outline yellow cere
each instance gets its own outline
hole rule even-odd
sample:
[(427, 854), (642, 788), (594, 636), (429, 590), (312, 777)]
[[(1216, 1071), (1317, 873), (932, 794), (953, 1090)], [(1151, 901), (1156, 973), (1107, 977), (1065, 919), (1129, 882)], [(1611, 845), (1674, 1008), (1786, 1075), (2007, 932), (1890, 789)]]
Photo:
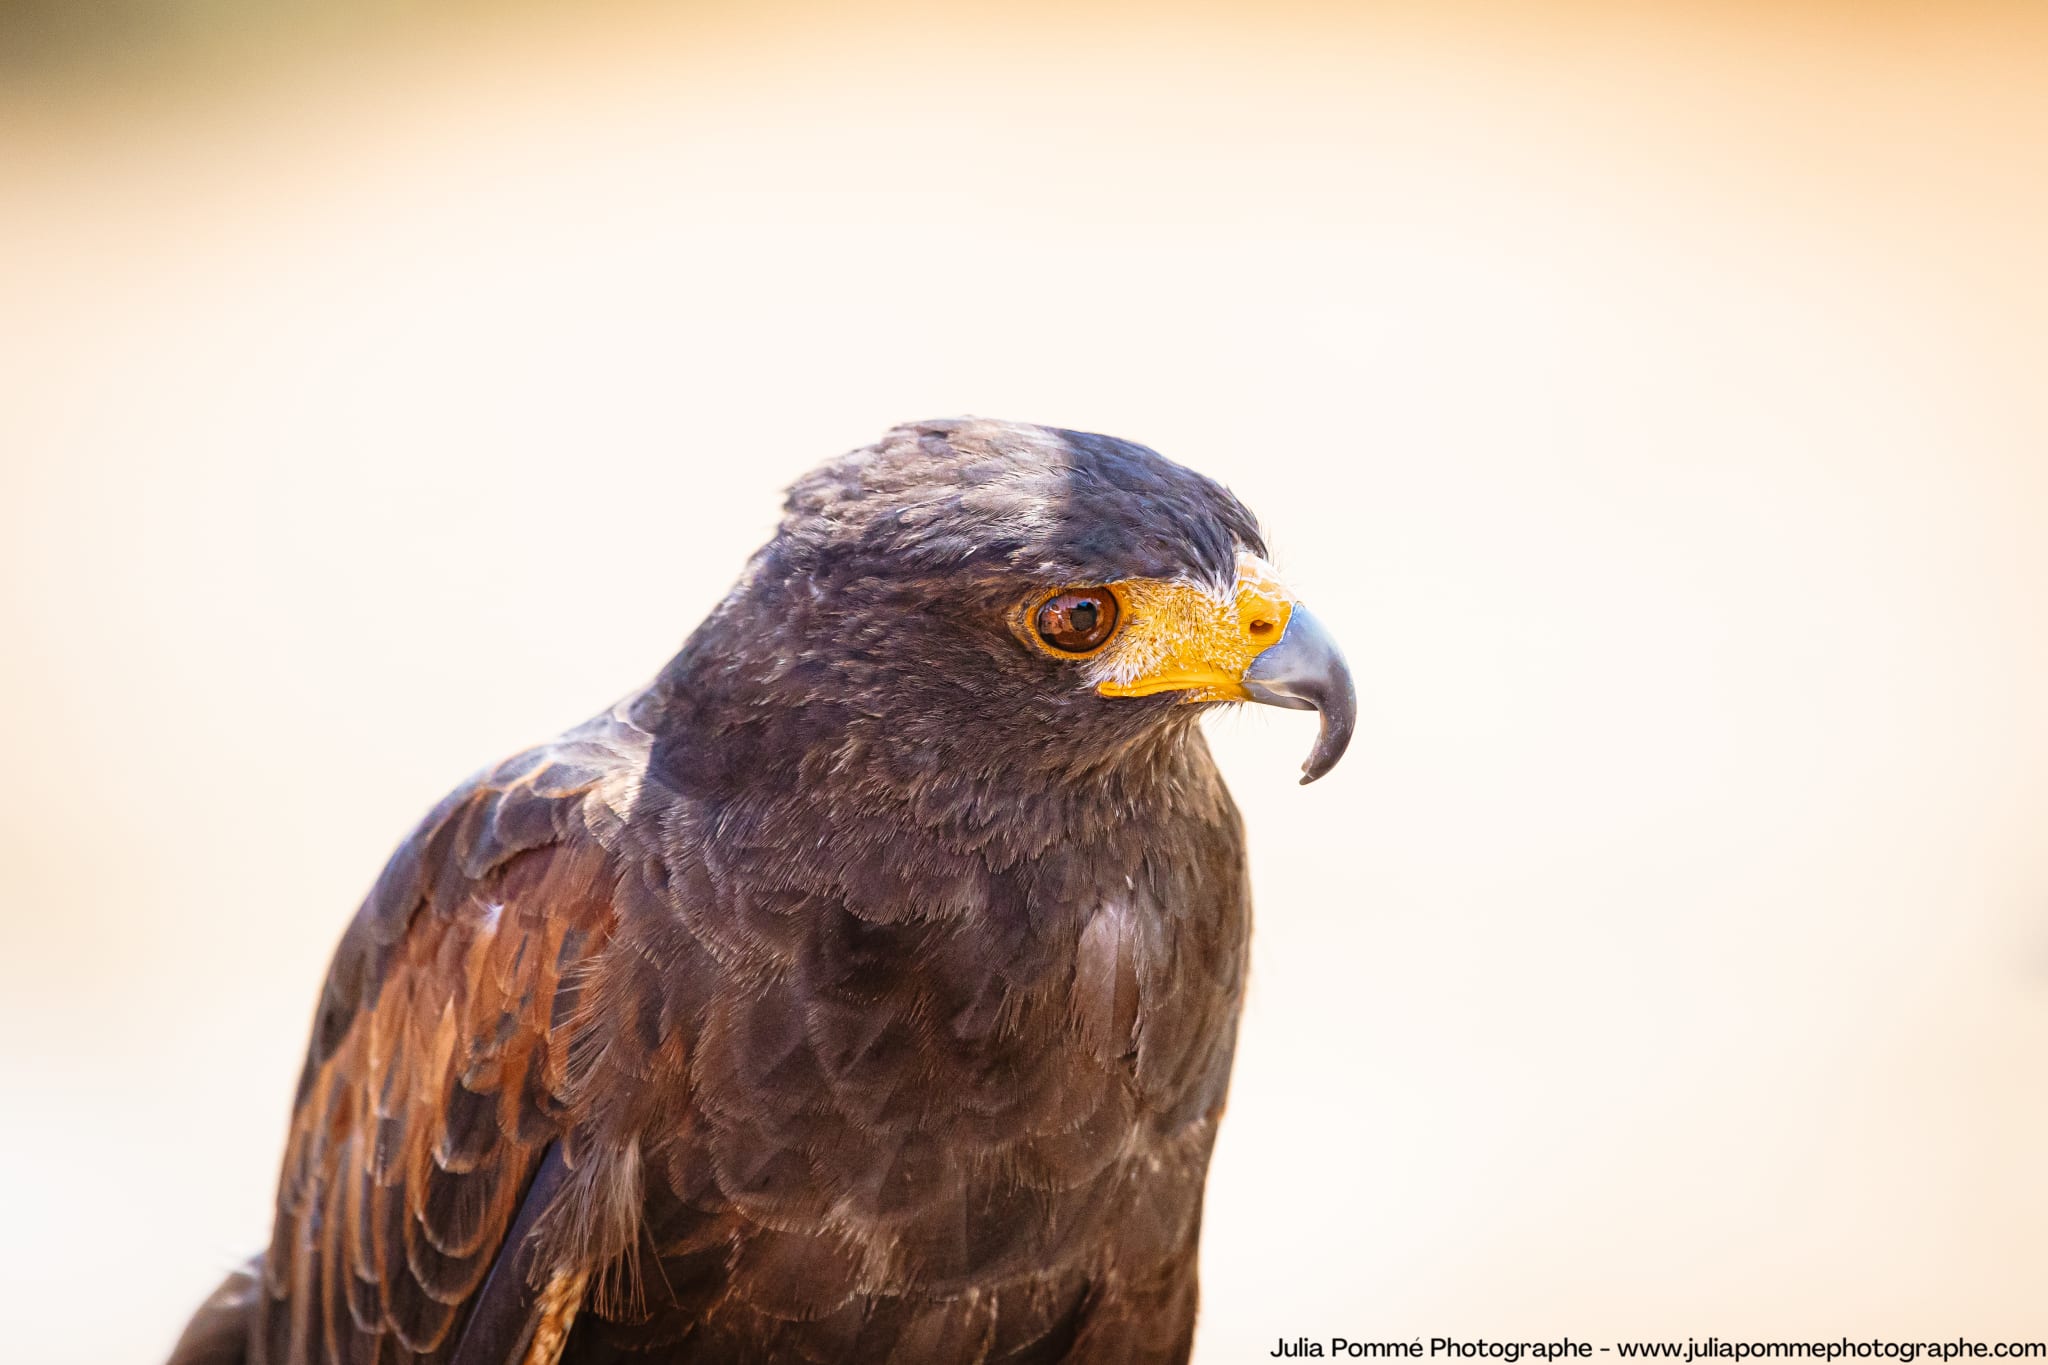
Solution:
[(1184, 691), (1188, 702), (1245, 700), (1242, 677), (1255, 658), (1283, 636), (1294, 600), (1265, 561), (1248, 553), (1239, 553), (1235, 585), (1228, 594), (1182, 580), (1129, 579), (1112, 585), (1122, 605), (1123, 627), (1107, 649), (1091, 662), (1098, 675), (1097, 691), (1104, 696), (1144, 696), (1167, 691)]

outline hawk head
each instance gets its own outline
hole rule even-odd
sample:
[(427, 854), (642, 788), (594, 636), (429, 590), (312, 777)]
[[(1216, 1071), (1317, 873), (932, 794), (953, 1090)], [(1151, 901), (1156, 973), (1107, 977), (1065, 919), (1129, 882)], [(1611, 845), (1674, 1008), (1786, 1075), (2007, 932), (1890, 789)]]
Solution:
[[(719, 700), (725, 762), (766, 764), (800, 752), (814, 778), (873, 765), (995, 780), (1101, 774), (1186, 731), (1194, 716), (1215, 703), (1252, 702), (1320, 712), (1321, 732), (1303, 768), (1305, 783), (1328, 773), (1347, 747), (1356, 715), (1352, 681), (1335, 643), (1271, 569), (1256, 518), (1222, 486), (1141, 446), (1102, 435), (964, 417), (899, 426), (874, 445), (827, 462), (791, 486), (778, 532), (675, 662), (671, 680), (693, 696)], [(747, 759), (750, 718), (778, 739)]]

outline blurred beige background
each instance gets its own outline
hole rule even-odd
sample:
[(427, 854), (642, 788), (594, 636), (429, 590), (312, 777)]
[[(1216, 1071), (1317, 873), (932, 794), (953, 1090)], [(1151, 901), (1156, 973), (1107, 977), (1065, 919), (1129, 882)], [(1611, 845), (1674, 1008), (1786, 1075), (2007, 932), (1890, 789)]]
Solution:
[(1269, 712), (1224, 718), (1213, 734), (1251, 824), (1261, 920), (1233, 1103), (1210, 1183), (1200, 1361), (1266, 1359), (1277, 1336), (2048, 1336), (2048, 8), (2031, 4), (908, 9), (799, 6), (270, 7), (135, 3), (17, 8), (0, 28), (0, 743), (0, 913), (11, 971), (0, 1001), (0, 1278), (12, 1360), (153, 1361), (220, 1270), (262, 1242), (289, 1091), (323, 963), (351, 908), (408, 824), (466, 772), (590, 714), (658, 668), (772, 525), (780, 484), (903, 418), (969, 411), (1117, 432), (1228, 480), (1268, 523), (1281, 563), (1345, 640), (1363, 684), (1364, 725), (1345, 767), (1309, 791), (1293, 785), (1310, 722)]

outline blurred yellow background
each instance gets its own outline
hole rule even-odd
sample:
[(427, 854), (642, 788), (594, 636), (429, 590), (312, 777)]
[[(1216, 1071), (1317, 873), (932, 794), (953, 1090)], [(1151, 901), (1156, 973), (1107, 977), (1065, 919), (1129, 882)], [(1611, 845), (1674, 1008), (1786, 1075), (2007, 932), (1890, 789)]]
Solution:
[(0, 24), (0, 743), (0, 905), (11, 979), (0, 995), (0, 1281), (14, 1361), (153, 1361), (221, 1270), (262, 1243), (289, 1094), (324, 961), (355, 902), (411, 822), (465, 773), (585, 717), (653, 672), (729, 583), (801, 469), (907, 418), (969, 412), (1115, 432), (1226, 479), (1266, 521), (1280, 562), (1348, 646), (1365, 715), (1347, 764), (1312, 790), (1293, 785), (1313, 722), (1272, 712), (1222, 717), (1212, 734), (1250, 822), (1261, 920), (1236, 1082), (1210, 1185), (1199, 1361), (1266, 1359), (1279, 1336), (2048, 1337), (2048, 6), (2042, 4), (732, 7), (133, 4), (19, 5)]

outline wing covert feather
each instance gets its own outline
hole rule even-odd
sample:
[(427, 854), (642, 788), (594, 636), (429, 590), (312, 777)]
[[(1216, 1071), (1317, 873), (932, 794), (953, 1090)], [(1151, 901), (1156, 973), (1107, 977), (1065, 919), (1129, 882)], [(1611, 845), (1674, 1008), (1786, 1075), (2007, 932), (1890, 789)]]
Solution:
[(450, 1360), (549, 1144), (576, 1130), (568, 1043), (580, 976), (615, 928), (619, 864), (609, 845), (637, 774), (630, 734), (615, 716), (508, 762), (458, 790), (436, 808), (393, 857), (347, 931), (330, 968), (292, 1116), (274, 1223), (250, 1343), (256, 1365)]

